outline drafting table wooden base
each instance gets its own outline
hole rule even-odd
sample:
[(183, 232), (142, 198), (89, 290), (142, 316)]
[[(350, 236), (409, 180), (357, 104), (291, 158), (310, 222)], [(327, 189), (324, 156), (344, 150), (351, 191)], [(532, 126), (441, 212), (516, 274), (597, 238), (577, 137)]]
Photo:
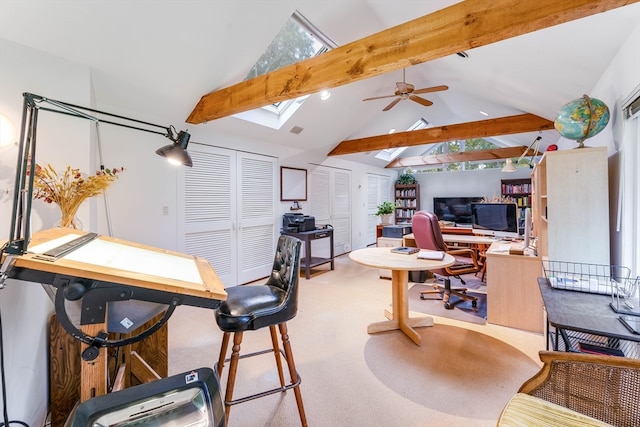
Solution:
[[(52, 261), (42, 258), (41, 254), (87, 233), (62, 227), (34, 233), (28, 253), (14, 256), (6, 275), (12, 279), (51, 285), (56, 288), (56, 312), (58, 320), (67, 332), (79, 341), (80, 353), (80, 402), (108, 393), (108, 352), (118, 348), (130, 355), (123, 347), (137, 343), (140, 338), (151, 336), (164, 326), (176, 306), (189, 305), (214, 309), (226, 298), (224, 286), (211, 266), (206, 260), (192, 256), (108, 237), (101, 236), (65, 255)], [(145, 328), (130, 341), (119, 338), (112, 341), (108, 333), (114, 330), (108, 328), (112, 320), (120, 324), (128, 322), (131, 314), (124, 314), (118, 319), (107, 319), (111, 302), (135, 300), (167, 305), (166, 312), (152, 328)], [(136, 363), (127, 363), (129, 370), (137, 364), (143, 380), (152, 380), (158, 377), (157, 373), (139, 358), (135, 357)], [(81, 302), (79, 327), (72, 324), (65, 307), (65, 300)], [(124, 371), (117, 380), (119, 385), (127, 385)]]
[[(117, 356), (114, 349), (104, 349), (108, 356), (104, 358), (107, 362), (105, 375), (91, 379), (82, 377), (82, 365), (88, 363), (81, 360), (81, 343), (68, 334), (62, 327), (54, 313), (49, 324), (50, 350), (49, 366), (51, 427), (62, 427), (75, 406), (80, 402), (81, 384), (85, 384), (91, 381), (97, 381), (101, 386), (108, 377), (113, 383), (113, 391), (139, 384), (148, 382), (157, 378), (147, 375), (148, 369), (152, 370), (157, 377), (163, 378), (168, 376), (168, 325), (165, 325), (152, 335), (139, 342), (120, 348)], [(158, 316), (139, 328), (146, 329), (158, 321)], [(147, 365), (140, 369), (140, 363)]]

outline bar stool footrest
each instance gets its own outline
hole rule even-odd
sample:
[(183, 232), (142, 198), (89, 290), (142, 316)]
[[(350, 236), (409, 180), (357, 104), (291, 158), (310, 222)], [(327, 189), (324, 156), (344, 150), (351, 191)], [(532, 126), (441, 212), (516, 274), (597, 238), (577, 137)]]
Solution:
[[(295, 373), (296, 377), (296, 381), (280, 387), (275, 388), (243, 397), (224, 402), (224, 405), (231, 406), (264, 397), (281, 392), (285, 392), (290, 389), (297, 387), (301, 382), (301, 377), (296, 369)], [(274, 352), (272, 348), (251, 353), (240, 355), (238, 359), (242, 359)], [(285, 353), (282, 349), (278, 349), (283, 358), (287, 361)], [(218, 362), (213, 366), (216, 373), (218, 370)], [(230, 358), (225, 359), (225, 364), (229, 362)]]

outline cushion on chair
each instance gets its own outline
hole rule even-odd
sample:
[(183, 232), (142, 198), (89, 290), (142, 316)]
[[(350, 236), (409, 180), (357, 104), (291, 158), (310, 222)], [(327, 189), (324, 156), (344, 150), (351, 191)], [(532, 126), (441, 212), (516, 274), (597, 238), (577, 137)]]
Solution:
[(498, 427), (586, 427), (595, 426), (602, 427), (611, 425), (609, 424), (539, 398), (522, 393), (517, 393), (510, 400), (501, 413), (497, 423)]
[(265, 285), (244, 285), (227, 288), (227, 300), (222, 302), (216, 312), (216, 320), (220, 329), (226, 332), (236, 332), (248, 330), (254, 330), (288, 321), (297, 314), (297, 291), (300, 247), (302, 242), (293, 236), (281, 235), (278, 241), (271, 274)]
[[(233, 287), (226, 289), (227, 295), (227, 299), (219, 307), (216, 314), (216, 320), (221, 330), (231, 332), (257, 329), (270, 324), (276, 324), (282, 322), (274, 322), (269, 316), (279, 312), (284, 301), (286, 293), (281, 289), (277, 287), (268, 285), (245, 285)], [(254, 325), (255, 320), (261, 318), (261, 321)]]

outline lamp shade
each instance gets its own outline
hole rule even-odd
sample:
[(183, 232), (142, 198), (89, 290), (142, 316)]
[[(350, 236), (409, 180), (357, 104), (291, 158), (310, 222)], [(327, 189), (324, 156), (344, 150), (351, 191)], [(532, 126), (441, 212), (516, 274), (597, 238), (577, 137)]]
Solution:
[(156, 150), (156, 154), (166, 158), (172, 163), (178, 165), (184, 165), (190, 167), (193, 165), (192, 160), (186, 149), (191, 135), (185, 131), (180, 131), (172, 144), (167, 145)]
[(516, 171), (516, 167), (514, 166), (511, 158), (507, 158), (504, 167), (502, 168), (502, 172), (514, 172)]

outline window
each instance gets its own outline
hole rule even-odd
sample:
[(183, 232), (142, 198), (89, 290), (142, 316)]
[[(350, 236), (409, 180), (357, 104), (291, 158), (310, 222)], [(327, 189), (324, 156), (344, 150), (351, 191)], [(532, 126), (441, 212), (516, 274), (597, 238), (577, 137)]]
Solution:
[[(246, 80), (274, 71), (285, 66), (293, 64), (323, 53), (337, 46), (334, 42), (324, 35), (299, 12), (295, 11), (246, 76)], [(308, 95), (276, 103), (254, 110), (235, 115), (236, 117), (276, 129), (280, 128), (302, 104)]]
[[(486, 150), (498, 148), (503, 148), (503, 146), (488, 139), (478, 138), (473, 139), (452, 141), (438, 144), (428, 149), (423, 155), (433, 155)], [(454, 171), (471, 170), (494, 169), (503, 168), (505, 160), (501, 159), (499, 160), (487, 160), (467, 162), (454, 162), (431, 167), (426, 167), (416, 172), (431, 172)], [(518, 165), (528, 165), (532, 159), (529, 158), (523, 158)]]

